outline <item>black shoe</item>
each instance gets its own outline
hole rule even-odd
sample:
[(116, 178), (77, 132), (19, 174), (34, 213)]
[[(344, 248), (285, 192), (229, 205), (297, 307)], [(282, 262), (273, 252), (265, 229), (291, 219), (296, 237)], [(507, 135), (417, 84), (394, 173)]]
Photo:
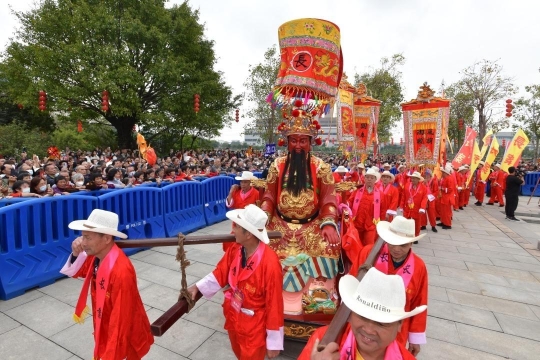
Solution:
[(474, 204), (477, 206), (482, 206), (482, 203), (478, 202)]
[(510, 217), (507, 219), (515, 221), (520, 221), (520, 220), (514, 217)]
[(492, 206), (495, 204), (491, 203), (490, 204), (489, 202), (485, 204), (488, 205)]
[(418, 241), (414, 241), (413, 244), (418, 244)]
[(433, 226), (432, 229), (433, 232), (437, 233), (439, 231), (436, 229), (437, 228)]
[(441, 222), (436, 224), (438, 226), (443, 226), (445, 225)]
[(442, 228), (445, 229), (451, 229), (452, 227), (451, 226), (443, 225)]
[(494, 201), (494, 203), (499, 203), (499, 201)]
[(459, 207), (460, 210), (464, 210), (464, 208), (463, 207)]
[(419, 229), (423, 230), (426, 230), (426, 226), (423, 226)]
[[(440, 219), (440, 217), (436, 217), (436, 221), (439, 221)], [(539, 205), (540, 207), (540, 204)]]
[(505, 207), (505, 205), (499, 205), (499, 207)]

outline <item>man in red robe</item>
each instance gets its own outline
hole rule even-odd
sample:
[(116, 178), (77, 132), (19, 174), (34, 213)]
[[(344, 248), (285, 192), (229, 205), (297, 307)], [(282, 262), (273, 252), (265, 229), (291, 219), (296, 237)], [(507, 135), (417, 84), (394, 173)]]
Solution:
[(372, 167), (365, 173), (365, 183), (364, 187), (358, 189), (353, 192), (349, 198), (348, 208), (353, 219), (352, 223), (356, 228), (359, 234), (359, 238), (363, 245), (373, 244), (377, 238), (376, 224), (382, 219), (386, 219), (387, 210), (388, 206), (382, 189), (377, 183), (381, 176), (379, 172)]
[[(386, 243), (380, 252), (374, 267), (387, 275), (400, 275), (406, 290), (406, 300), (405, 311), (410, 311), (415, 308), (427, 304), (428, 298), (428, 276), (426, 266), (422, 259), (412, 252), (412, 244), (426, 235), (415, 236), (415, 225), (411, 219), (407, 219), (398, 215), (392, 222), (381, 221), (376, 227), (379, 235)], [(396, 339), (404, 346), (409, 342), (409, 349), (415, 357), (419, 352), (421, 345), (426, 343), (426, 330), (427, 312), (418, 315), (404, 321)], [(360, 267), (366, 260), (373, 246), (364, 247), (358, 254), (346, 253), (352, 261), (350, 274), (356, 275)]]
[(117, 231), (118, 223), (118, 215), (104, 210), (94, 209), (87, 220), (72, 221), (69, 225), (70, 229), (82, 231), (82, 235), (73, 241), (71, 255), (60, 272), (68, 276), (85, 278), (74, 316), (75, 321), (81, 323), (89, 311), (86, 303), (89, 286), (91, 290), (91, 295), (95, 342), (93, 358), (107, 360), (140, 359), (147, 354), (154, 340), (150, 330), (150, 324), (138, 291), (135, 270), (129, 259), (114, 243), (113, 237), (128, 238), (125, 234)]
[(398, 203), (399, 197), (398, 189), (393, 185), (394, 179), (394, 175), (390, 171), (386, 170), (381, 174), (381, 187), (385, 197), (387, 206), (386, 217), (386, 221), (391, 221), (397, 214)]
[(207, 299), (212, 298), (217, 292), (229, 284), (229, 288), (224, 292), (225, 297), (223, 308), (225, 319), (224, 327), (228, 332), (232, 348), (237, 358), (241, 360), (263, 360), (267, 355), (269, 359), (277, 357), (283, 348), (284, 330), (281, 265), (277, 256), (268, 245), (269, 240), (265, 226), (268, 219), (267, 215), (255, 205), (249, 205), (244, 209), (233, 210), (226, 213), (226, 217), (233, 221), (233, 229), (236, 240), (234, 246), (228, 249), (213, 271), (195, 284), (189, 287), (188, 291), (194, 300), (199, 290)]
[(439, 182), (437, 178), (432, 173), (430, 169), (425, 169), (425, 181), (427, 192), (428, 203), (427, 208), (427, 221), (428, 219), (433, 232), (438, 232), (436, 225), (437, 210), (436, 205), (436, 200), (439, 193)]
[(441, 222), (436, 225), (442, 226), (443, 229), (451, 229), (452, 221), (452, 208), (457, 200), (455, 195), (456, 189), (456, 184), (453, 176), (452, 175), (452, 169), (450, 165), (447, 165), (445, 168), (441, 169), (442, 175), (442, 179), (440, 183), (440, 191), (441, 195), (440, 202), (440, 214)]
[(484, 165), (484, 161), (480, 161), (480, 162), (477, 169), (475, 173), (475, 190), (474, 194), (477, 201), (475, 204), (477, 206), (482, 206), (484, 200), (485, 194), (485, 192), (486, 182), (481, 179), (481, 175), (482, 169)]
[[(251, 204), (255, 204), (259, 199), (259, 191), (251, 186), (251, 180), (256, 179), (252, 172), (248, 171), (243, 171), (241, 176), (236, 176), (234, 179), (240, 181), (240, 185), (234, 184), (232, 185), (229, 193), (226, 199), (226, 204), (227, 208), (232, 209), (244, 209), (247, 205)], [(223, 243), (222, 246), (224, 252), (230, 247), (234, 245), (234, 243)]]
[(410, 181), (404, 192), (402, 199), (401, 207), (403, 210), (403, 216), (408, 219), (413, 219), (415, 224), (415, 236), (419, 236), (421, 226), (421, 215), (426, 214), (427, 202), (427, 191), (426, 186), (422, 183), (424, 180), (418, 171), (416, 171), (409, 175)]
[(499, 207), (504, 207), (504, 200), (503, 196), (507, 173), (501, 169), (501, 164), (495, 164), (494, 167), (495, 171), (490, 174), (489, 178), (491, 181), (491, 195), (489, 201), (486, 205), (492, 205), (496, 202), (499, 202)]
[(399, 173), (395, 176), (394, 182), (397, 187), (399, 196), (398, 203), (399, 204), (401, 204), (404, 191), (406, 185), (408, 181), (407, 173), (407, 169), (405, 165), (398, 165), (398, 169)]
[(464, 166), (460, 166), (458, 169), (456, 176), (457, 181), (458, 199), (458, 206), (460, 210), (464, 210), (464, 206), (466, 206), (466, 194), (467, 196), (466, 187), (466, 183), (467, 179), (466, 176), (467, 168)]
[(415, 317), (425, 312), (427, 305), (421, 305), (408, 311), (405, 286), (403, 280), (397, 275), (387, 275), (375, 268), (370, 268), (360, 283), (353, 275), (345, 275), (340, 281), (339, 287), (343, 302), (351, 311), (347, 325), (337, 342), (331, 342), (320, 353), (317, 349), (319, 342), (327, 331), (328, 326), (321, 327), (314, 332), (300, 355), (298, 360), (339, 359), (355, 360), (366, 359), (380, 360), (387, 359), (397, 359), (408, 360), (415, 359), (414, 352), (408, 351), (399, 340), (400, 330), (410, 317)]

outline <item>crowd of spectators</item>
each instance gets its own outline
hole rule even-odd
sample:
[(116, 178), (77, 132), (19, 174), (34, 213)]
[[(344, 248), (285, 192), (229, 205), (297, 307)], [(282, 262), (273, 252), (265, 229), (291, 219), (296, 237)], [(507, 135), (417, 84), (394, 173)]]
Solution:
[[(31, 159), (24, 151), (19, 158), (0, 158), (0, 197), (41, 197), (66, 195), (81, 191), (89, 191), (105, 189), (118, 189), (129, 188), (147, 183), (154, 183), (188, 181), (199, 181), (221, 175), (240, 175), (242, 171), (261, 172), (264, 179), (270, 165), (277, 155), (265, 156), (263, 152), (250, 149), (238, 151), (228, 149), (218, 150), (192, 150), (181, 152), (171, 150), (168, 156), (157, 159), (157, 163), (151, 166), (139, 156), (137, 150), (126, 149), (113, 151), (109, 148), (103, 149), (96, 148), (92, 151), (71, 151), (67, 149), (62, 152), (59, 159), (38, 158), (35, 154)], [(365, 160), (366, 169), (372, 165), (379, 166), (384, 163), (388, 163), (397, 168), (404, 159), (402, 155), (381, 155), (375, 158), (371, 156)], [(314, 153), (335, 168), (339, 166), (349, 167), (350, 161), (342, 154)], [(538, 167), (530, 163), (522, 163), (517, 171), (536, 171)]]

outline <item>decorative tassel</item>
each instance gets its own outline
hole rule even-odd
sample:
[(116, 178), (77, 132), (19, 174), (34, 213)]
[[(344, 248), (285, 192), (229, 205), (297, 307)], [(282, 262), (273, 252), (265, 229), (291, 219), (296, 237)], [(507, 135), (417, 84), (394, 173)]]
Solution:
[(274, 95), (273, 92), (271, 92), (267, 95), (266, 100), (266, 102), (271, 103)]
[(90, 310), (88, 306), (85, 306), (80, 316), (77, 316), (74, 312), (73, 317), (74, 322), (78, 323), (79, 324), (83, 324), (85, 320), (85, 318), (90, 312)]

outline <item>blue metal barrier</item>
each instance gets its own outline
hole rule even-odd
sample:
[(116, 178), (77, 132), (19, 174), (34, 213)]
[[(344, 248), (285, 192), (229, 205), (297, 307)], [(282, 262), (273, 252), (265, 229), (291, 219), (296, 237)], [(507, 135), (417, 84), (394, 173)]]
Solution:
[(92, 196), (96, 197), (112, 192), (121, 190), (123, 189), (99, 189), (101, 190), (82, 191), (77, 192), (77, 196)]
[(73, 220), (86, 219), (94, 208), (99, 204), (96, 198), (85, 196), (70, 195), (35, 199), (7, 206), (0, 209), (0, 299), (6, 300), (22, 294), (27, 290), (39, 286), (45, 286), (64, 276), (58, 272), (65, 263), (71, 251), (71, 243), (77, 237), (76, 233), (68, 228), (68, 224)]
[[(537, 183), (539, 178), (540, 178), (540, 172), (532, 172), (526, 174), (524, 180), (524, 184), (523, 184), (521, 189), (522, 191), (522, 195), (527, 196), (531, 196)], [(534, 196), (540, 196), (540, 187), (539, 185), (533, 195)]]
[[(130, 188), (105, 194), (98, 197), (98, 208), (116, 213), (119, 217), (119, 223), (118, 230), (128, 235), (128, 239), (134, 239), (164, 237), (166, 232), (164, 226), (162, 190), (149, 187), (139, 187), (135, 188)], [(140, 247), (133, 249), (125, 249), (125, 253), (129, 255), (142, 250)]]
[(263, 178), (262, 177), (262, 172), (254, 172), (254, 174), (253, 172), (254, 176), (258, 178), (259, 179)]
[(182, 182), (168, 186), (162, 190), (163, 194), (164, 212), (164, 221), (166, 232), (168, 237), (176, 236), (179, 232), (186, 233), (197, 230), (206, 226), (206, 221), (204, 213), (203, 192), (203, 185), (199, 182), (190, 181), (192, 182)]
[[(158, 187), (158, 184), (155, 182), (146, 182), (141, 184), (140, 184), (135, 187)], [(128, 189), (130, 189), (129, 187)]]
[(234, 178), (223, 176), (220, 176), (202, 181), (203, 196), (205, 215), (207, 225), (211, 225), (218, 222), (225, 220), (226, 218), (225, 214), (227, 210), (225, 203), (226, 199), (231, 187), (235, 182)]
[(12, 198), (8, 199), (4, 198), (5, 199), (0, 200), (0, 208), (4, 207), (8, 205), (15, 204), (26, 201), (34, 200), (37, 199), (33, 197), (30, 197), (26, 198)]

